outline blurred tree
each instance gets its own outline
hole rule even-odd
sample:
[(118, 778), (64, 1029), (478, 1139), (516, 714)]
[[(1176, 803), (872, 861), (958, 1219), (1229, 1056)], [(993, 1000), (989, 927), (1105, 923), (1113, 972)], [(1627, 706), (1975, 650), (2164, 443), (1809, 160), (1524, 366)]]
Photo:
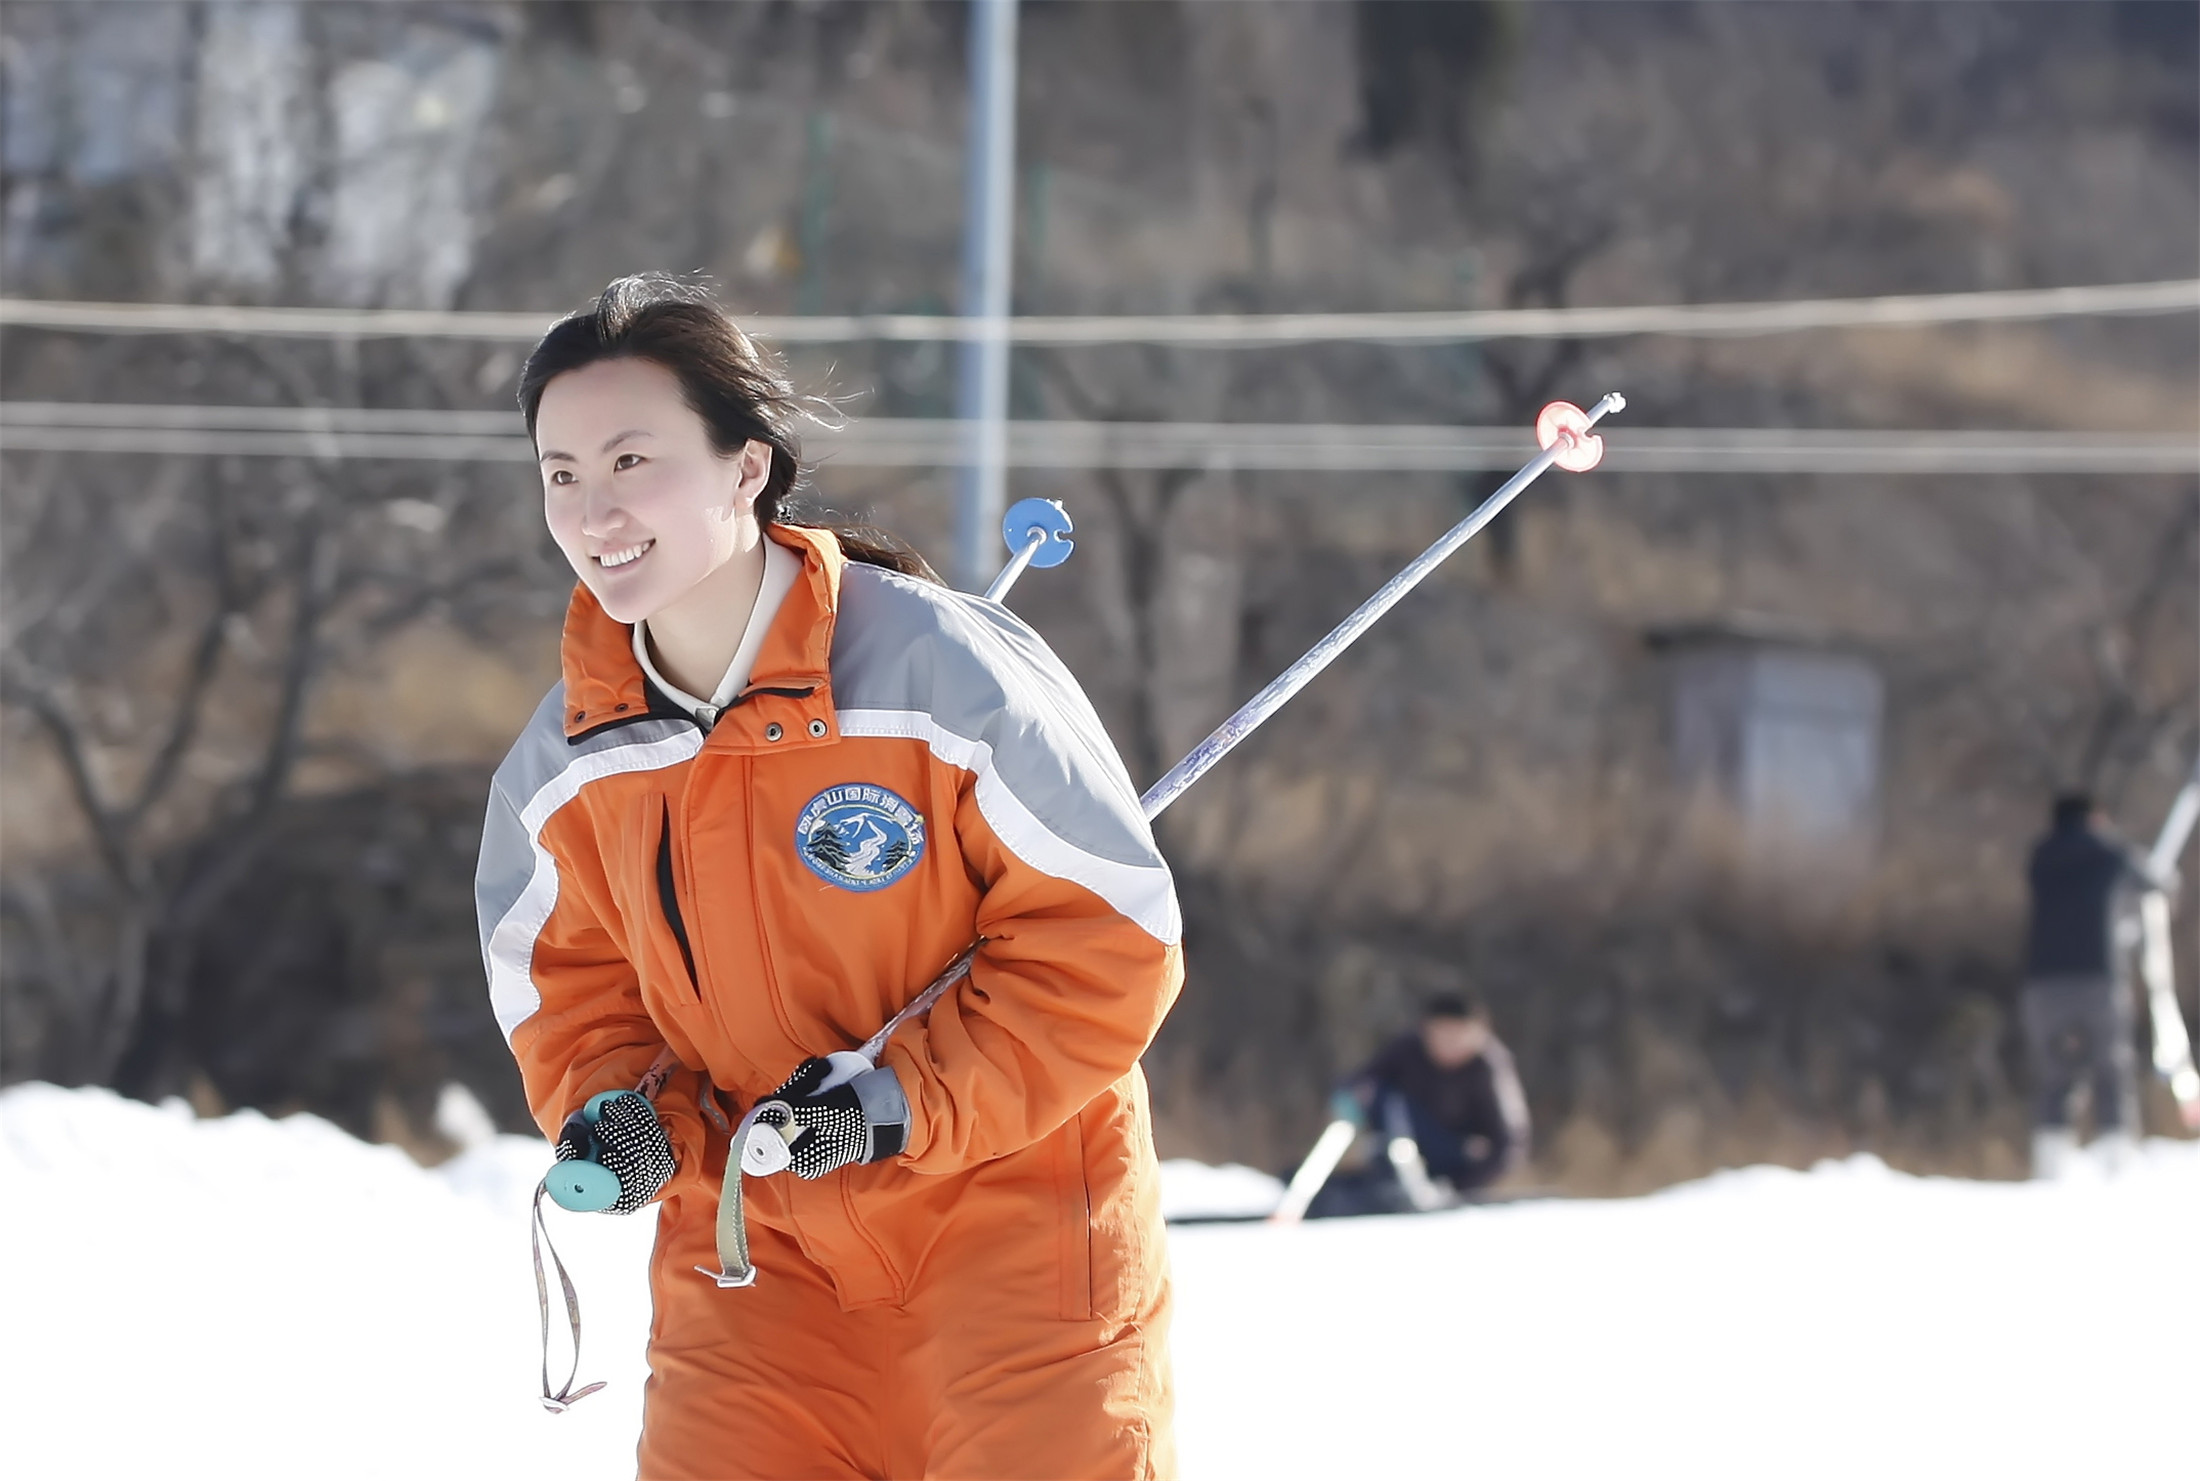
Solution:
[[(0, 523), (0, 699), (50, 747), (103, 884), (96, 896), (65, 902), (31, 875), (12, 876), (0, 900), (32, 938), (55, 1013), (41, 1072), (146, 1091), (172, 1088), (190, 1067), (175, 1061), (201, 927), (253, 873), (309, 762), (333, 774), (373, 775), (387, 766), (376, 735), (313, 735), (307, 726), (317, 687), (332, 673), (370, 661), (401, 629), (428, 617), (463, 628), (489, 626), (527, 607), (543, 568), (530, 509), (492, 481), (433, 464), (375, 470), (313, 459), (177, 458), (158, 465), (150, 482), (109, 476), (78, 458), (42, 455), (12, 479)], [(287, 388), (287, 405), (360, 404), (375, 380), (356, 354), (245, 340), (216, 359), (266, 389)], [(431, 367), (404, 364), (385, 368), (408, 381)]]
[[(113, 1083), (142, 1095), (175, 1091), (198, 1069), (188, 1023), (210, 1010), (195, 963), (212, 924), (258, 876), (307, 775), (319, 790), (388, 774), (385, 739), (313, 727), (315, 704), (330, 677), (371, 667), (395, 637), (423, 620), (482, 631), (540, 599), (544, 541), (504, 475), (459, 465), (223, 456), (206, 456), (12, 455), (0, 526), (0, 701), (12, 729), (43, 743), (92, 871), (10, 869), (0, 899), (12, 927), (6, 1073)], [(315, 295), (344, 302), (448, 305), (472, 263), (473, 207), (463, 189), (496, 74), (498, 30), (489, 15), (270, 5), (153, 8), (143, 14), (47, 5), (9, 13), (10, 83), (9, 201), (38, 201), (43, 227), (7, 243), (11, 276), (70, 294)], [(461, 402), (478, 393), (476, 354), (409, 341), (311, 343), (245, 338), (224, 342), (38, 340), (11, 358), (12, 381), (51, 399), (193, 399), (299, 408)], [(87, 225), (118, 187), (160, 204), (124, 249)], [(310, 1019), (338, 984), (307, 982), (288, 1012)], [(192, 130), (137, 128), (140, 115), (192, 119)], [(106, 130), (112, 141), (93, 148), (79, 130)]]

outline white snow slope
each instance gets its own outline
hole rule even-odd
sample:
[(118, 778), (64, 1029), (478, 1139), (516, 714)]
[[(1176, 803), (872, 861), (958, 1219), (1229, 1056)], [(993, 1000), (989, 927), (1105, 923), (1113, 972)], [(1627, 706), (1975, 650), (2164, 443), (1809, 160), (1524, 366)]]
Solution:
[[(2041, 1187), (1913, 1179), (1863, 1157), (1805, 1174), (1754, 1168), (1634, 1201), (1525, 1203), (1418, 1218), (1174, 1230), (1181, 1470), (1190, 1481), (1245, 1477), (2020, 1477), (2192, 1475), (2200, 1145), (2156, 1144), (2124, 1175)], [(433, 1172), (308, 1117), (193, 1119), (187, 1110), (35, 1085), (0, 1092), (0, 1454), (11, 1477), (612, 1477), (631, 1474), (647, 1319), (642, 1273), (650, 1220), (552, 1215), (588, 1319), (582, 1374), (613, 1385), (562, 1416), (536, 1405), (537, 1326), (524, 1210), (546, 1151), (529, 1138), (494, 1138)]]

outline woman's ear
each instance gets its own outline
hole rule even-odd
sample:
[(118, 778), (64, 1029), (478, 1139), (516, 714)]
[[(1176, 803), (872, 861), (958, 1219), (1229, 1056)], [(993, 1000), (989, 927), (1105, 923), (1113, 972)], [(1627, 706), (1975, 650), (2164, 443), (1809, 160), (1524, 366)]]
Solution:
[(736, 506), (744, 515), (752, 511), (756, 500), (764, 490), (771, 472), (773, 449), (770, 443), (757, 439), (751, 439), (745, 443), (735, 458), (737, 473), (734, 493)]

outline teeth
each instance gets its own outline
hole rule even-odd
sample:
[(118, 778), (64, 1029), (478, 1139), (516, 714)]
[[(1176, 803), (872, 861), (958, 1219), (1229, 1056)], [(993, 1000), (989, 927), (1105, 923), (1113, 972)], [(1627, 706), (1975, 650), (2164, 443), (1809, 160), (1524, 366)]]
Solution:
[(638, 558), (654, 545), (654, 540), (617, 550), (600, 554), (595, 558), (600, 566), (607, 569), (622, 566)]

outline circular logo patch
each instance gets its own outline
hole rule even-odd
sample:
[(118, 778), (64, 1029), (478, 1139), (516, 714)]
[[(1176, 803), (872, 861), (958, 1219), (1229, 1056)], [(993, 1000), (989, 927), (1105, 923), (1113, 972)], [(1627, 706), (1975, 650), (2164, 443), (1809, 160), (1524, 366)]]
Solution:
[(921, 859), (926, 844), (923, 814), (891, 790), (866, 784), (846, 784), (826, 789), (809, 801), (798, 818), (795, 844), (805, 864), (825, 881), (852, 891), (871, 891), (886, 887), (905, 875)]

